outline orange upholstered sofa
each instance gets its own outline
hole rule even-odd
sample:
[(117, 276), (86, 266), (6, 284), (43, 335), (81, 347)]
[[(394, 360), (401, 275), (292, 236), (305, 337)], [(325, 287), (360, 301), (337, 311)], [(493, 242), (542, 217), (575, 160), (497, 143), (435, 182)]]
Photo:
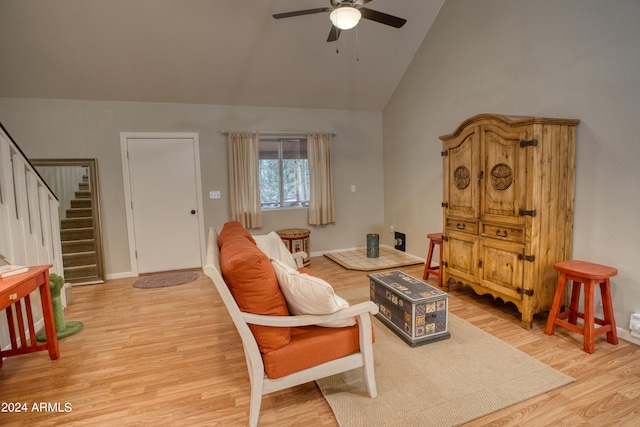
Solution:
[[(238, 222), (230, 222), (225, 224), (218, 238), (221, 272), (224, 279), (242, 312), (264, 315), (288, 316), (289, 312), (285, 298), (280, 289), (273, 266), (268, 256), (259, 249), (250, 233)], [(358, 325), (341, 328), (330, 328), (319, 326), (287, 327), (277, 327), (249, 325), (261, 351), (267, 376), (272, 379), (280, 377), (359, 351)], [(301, 267), (308, 275), (312, 272), (307, 268)], [(335, 339), (340, 345), (330, 345)], [(341, 335), (341, 339), (336, 340), (337, 333)]]
[[(251, 234), (239, 222), (227, 222), (218, 236), (211, 227), (208, 232), (207, 259), (204, 271), (213, 281), (242, 339), (251, 381), (250, 425), (256, 426), (262, 395), (362, 366), (369, 395), (376, 397), (376, 391), (372, 348), (373, 338), (370, 316), (378, 311), (377, 306), (369, 301), (351, 306), (347, 305), (332, 313), (320, 313), (293, 315), (278, 282), (278, 277), (282, 278), (279, 264), (260, 250)], [(302, 274), (306, 280), (313, 280), (306, 274)], [(341, 322), (347, 322), (348, 326), (339, 326)]]

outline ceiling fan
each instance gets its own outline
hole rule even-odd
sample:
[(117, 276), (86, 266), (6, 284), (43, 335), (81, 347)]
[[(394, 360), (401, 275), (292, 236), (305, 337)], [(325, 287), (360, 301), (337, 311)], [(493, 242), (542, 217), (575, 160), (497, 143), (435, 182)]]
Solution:
[(330, 12), (330, 18), (332, 25), (327, 42), (337, 41), (342, 30), (346, 30), (355, 27), (361, 18), (367, 19), (397, 28), (401, 28), (406, 22), (406, 20), (398, 17), (363, 7), (361, 6), (373, 0), (329, 0), (332, 7), (317, 8), (274, 14), (273, 17), (279, 19), (319, 13)]

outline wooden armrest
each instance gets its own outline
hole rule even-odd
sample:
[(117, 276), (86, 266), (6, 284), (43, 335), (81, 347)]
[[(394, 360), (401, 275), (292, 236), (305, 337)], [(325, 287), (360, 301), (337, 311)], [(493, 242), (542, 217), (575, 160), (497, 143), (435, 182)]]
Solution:
[(375, 315), (378, 311), (378, 306), (374, 303), (370, 301), (366, 301), (349, 307), (332, 314), (322, 315), (306, 315), (284, 316), (275, 316), (259, 315), (243, 312), (242, 315), (246, 323), (265, 326), (284, 327), (293, 327), (313, 325), (335, 320), (358, 316), (368, 315), (370, 313)]
[(295, 259), (298, 258), (305, 258), (307, 257), (307, 253), (303, 251), (299, 251), (301, 252), (296, 252), (292, 253), (292, 257)]
[(304, 266), (304, 259), (307, 258), (307, 253), (303, 251), (299, 252), (295, 252), (291, 254), (298, 268), (300, 268)]

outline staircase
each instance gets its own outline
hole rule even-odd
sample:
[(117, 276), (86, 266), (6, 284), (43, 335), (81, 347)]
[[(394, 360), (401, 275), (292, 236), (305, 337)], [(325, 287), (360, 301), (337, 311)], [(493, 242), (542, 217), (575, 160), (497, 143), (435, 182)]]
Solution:
[(90, 188), (88, 175), (83, 175), (83, 182), (79, 183), (79, 190), (75, 192), (75, 198), (71, 200), (71, 206), (66, 211), (66, 218), (61, 219), (61, 238), (64, 272), (65, 279), (72, 283), (81, 283), (89, 278), (94, 279), (98, 274), (98, 258), (95, 237), (95, 223), (92, 202), (92, 195)]

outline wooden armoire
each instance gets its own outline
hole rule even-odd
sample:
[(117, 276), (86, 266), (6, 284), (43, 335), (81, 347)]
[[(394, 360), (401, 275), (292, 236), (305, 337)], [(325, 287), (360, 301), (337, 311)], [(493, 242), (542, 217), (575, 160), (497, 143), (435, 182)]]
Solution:
[(477, 294), (488, 294), (514, 304), (521, 314), (522, 328), (531, 328), (534, 314), (550, 309), (554, 297), (557, 275), (553, 267), (555, 262), (571, 259), (574, 206), (574, 193), (576, 128), (580, 120), (481, 114), (465, 120), (453, 133), (439, 137), (443, 143), (443, 247), (442, 278), (445, 291), (454, 283), (471, 287)]

